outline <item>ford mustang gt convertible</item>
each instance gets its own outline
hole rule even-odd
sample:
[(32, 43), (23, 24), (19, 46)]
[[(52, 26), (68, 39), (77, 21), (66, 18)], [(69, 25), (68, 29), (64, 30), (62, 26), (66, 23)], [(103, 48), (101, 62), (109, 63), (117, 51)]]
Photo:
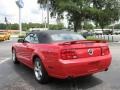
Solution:
[(77, 34), (73, 32), (61, 30), (49, 30), (45, 31), (32, 31), (26, 35), (27, 36), (23, 39), (19, 39), (17, 43), (13, 44), (12, 49), (12, 59), (14, 63), (15, 64), (22, 63), (29, 67), (29, 68), (33, 69), (35, 78), (38, 82), (43, 83), (44, 83), (48, 82), (49, 78), (49, 77), (53, 77), (61, 79), (72, 78), (76, 78), (76, 77), (93, 75), (93, 74), (104, 71), (107, 71), (111, 63), (111, 55), (109, 49), (108, 44), (106, 41), (98, 40), (94, 40), (88, 41), (90, 40), (86, 40), (79, 34)]

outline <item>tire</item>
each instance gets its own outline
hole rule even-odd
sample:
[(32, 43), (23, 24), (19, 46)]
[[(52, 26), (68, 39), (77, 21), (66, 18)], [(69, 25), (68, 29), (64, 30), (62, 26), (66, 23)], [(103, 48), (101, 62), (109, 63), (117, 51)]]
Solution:
[(16, 55), (16, 52), (13, 48), (12, 53), (12, 60), (14, 64), (19, 64), (19, 60), (18, 62)]
[(42, 84), (44, 84), (48, 83), (49, 79), (49, 77), (40, 59), (39, 58), (35, 58), (34, 63), (34, 74), (36, 81), (37, 81)]

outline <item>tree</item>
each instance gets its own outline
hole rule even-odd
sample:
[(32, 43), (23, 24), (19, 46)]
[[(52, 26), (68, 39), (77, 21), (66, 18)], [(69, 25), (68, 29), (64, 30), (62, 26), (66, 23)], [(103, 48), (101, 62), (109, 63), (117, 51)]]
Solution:
[(48, 0), (38, 0), (38, 3), (40, 3), (40, 7), (42, 8), (46, 8), (46, 5)]
[(85, 22), (83, 27), (84, 29), (89, 31), (94, 29), (94, 26), (91, 24), (86, 22), (86, 24)]
[(120, 29), (120, 24), (116, 24), (114, 27), (114, 29)]
[[(22, 29), (23, 31), (27, 31), (31, 28), (44, 28), (44, 24), (34, 23), (27, 23), (29, 24), (25, 23), (22, 23)], [(59, 30), (64, 28), (64, 25), (61, 23), (58, 24), (54, 25), (56, 24), (51, 24), (49, 25), (51, 30)], [(15, 23), (16, 24), (8, 24), (9, 27), (7, 27), (8, 30), (19, 30), (19, 24)], [(0, 23), (0, 29), (6, 30), (4, 29), (6, 29), (6, 24)]]
[(16, 22), (15, 24), (11, 24), (11, 29), (14, 30), (19, 30), (19, 26)]
[(106, 27), (108, 25), (112, 24), (110, 23), (114, 23), (114, 22), (119, 20), (119, 11), (120, 7), (119, 9), (119, 4), (118, 0), (93, 0), (93, 7), (97, 9), (98, 9), (96, 14), (95, 15), (93, 19), (96, 23), (96, 24), (100, 24), (99, 25), (102, 29), (103, 31), (104, 27)]
[[(67, 17), (70, 23), (71, 21), (74, 25), (74, 31), (77, 32), (77, 29), (81, 26), (81, 22), (84, 18), (84, 14), (82, 13), (81, 13), (83, 9), (84, 6), (85, 8), (84, 2), (85, 4), (84, 0), (50, 0), (51, 4), (51, 16), (55, 15), (56, 12), (60, 18), (63, 18), (62, 14), (65, 12), (68, 12)], [(38, 2), (41, 4), (43, 3)], [(37, 0), (40, 1), (42, 0)]]
[[(63, 18), (63, 13), (65, 12), (69, 13), (67, 15), (68, 21), (74, 24), (74, 30), (76, 33), (78, 29), (81, 28), (81, 22), (85, 20), (85, 19), (89, 20), (93, 20), (97, 25), (97, 23), (101, 26), (102, 30), (106, 25), (108, 25), (113, 22), (118, 20), (119, 18), (119, 9), (118, 0), (49, 0), (51, 5), (51, 16), (56, 14), (60, 17)], [(40, 1), (42, 0), (38, 0), (38, 3), (43, 4)], [(45, 1), (47, 0), (43, 0), (41, 1)]]
[(64, 29), (64, 25), (61, 23), (60, 23), (56, 25), (49, 25), (49, 29), (52, 30), (59, 30)]
[(0, 23), (0, 29), (6, 29), (6, 25), (2, 23)]

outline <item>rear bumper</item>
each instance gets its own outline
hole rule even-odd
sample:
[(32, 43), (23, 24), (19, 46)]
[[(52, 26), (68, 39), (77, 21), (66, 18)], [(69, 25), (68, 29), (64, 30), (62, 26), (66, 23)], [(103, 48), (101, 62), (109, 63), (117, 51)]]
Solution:
[(111, 62), (111, 55), (107, 55), (105, 56), (95, 57), (91, 57), (83, 59), (81, 58), (82, 59), (68, 60), (58, 60), (60, 61), (53, 64), (55, 66), (50, 66), (53, 68), (48, 68), (48, 73), (49, 75), (57, 78), (64, 79), (70, 77), (72, 77), (73, 78), (87, 75), (92, 74), (99, 72), (104, 71), (108, 69)]

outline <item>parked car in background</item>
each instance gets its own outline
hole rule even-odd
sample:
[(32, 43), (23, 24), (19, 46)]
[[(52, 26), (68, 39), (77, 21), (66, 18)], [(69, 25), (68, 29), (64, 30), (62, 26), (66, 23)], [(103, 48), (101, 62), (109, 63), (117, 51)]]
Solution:
[(11, 39), (10, 38), (10, 33), (5, 31), (0, 31), (0, 41), (3, 41)]
[(33, 31), (26, 35), (24, 39), (19, 39), (17, 43), (13, 44), (12, 49), (12, 59), (14, 63), (15, 64), (22, 63), (34, 70), (35, 79), (39, 82), (41, 83), (45, 83), (48, 82), (49, 78), (52, 77), (61, 78), (59, 79), (73, 78), (83, 76), (89, 76), (95, 73), (97, 73), (103, 71), (107, 71), (111, 62), (111, 56), (107, 41), (89, 41), (84, 39), (82, 35), (74, 33), (74, 32), (58, 30), (49, 30), (45, 31)]
[(93, 36), (95, 34), (91, 32), (85, 32), (81, 34), (84, 36), (82, 37), (86, 38), (90, 36)]
[(7, 31), (6, 33), (7, 37), (7, 40), (10, 40), (11, 33)]
[(98, 35), (102, 35), (103, 33), (103, 31), (101, 30), (98, 30), (94, 31), (94, 34)]
[(117, 34), (116, 35), (120, 34), (120, 30), (113, 30), (113, 34)]
[(110, 30), (104, 30), (103, 33), (103, 35), (112, 35), (114, 33)]

